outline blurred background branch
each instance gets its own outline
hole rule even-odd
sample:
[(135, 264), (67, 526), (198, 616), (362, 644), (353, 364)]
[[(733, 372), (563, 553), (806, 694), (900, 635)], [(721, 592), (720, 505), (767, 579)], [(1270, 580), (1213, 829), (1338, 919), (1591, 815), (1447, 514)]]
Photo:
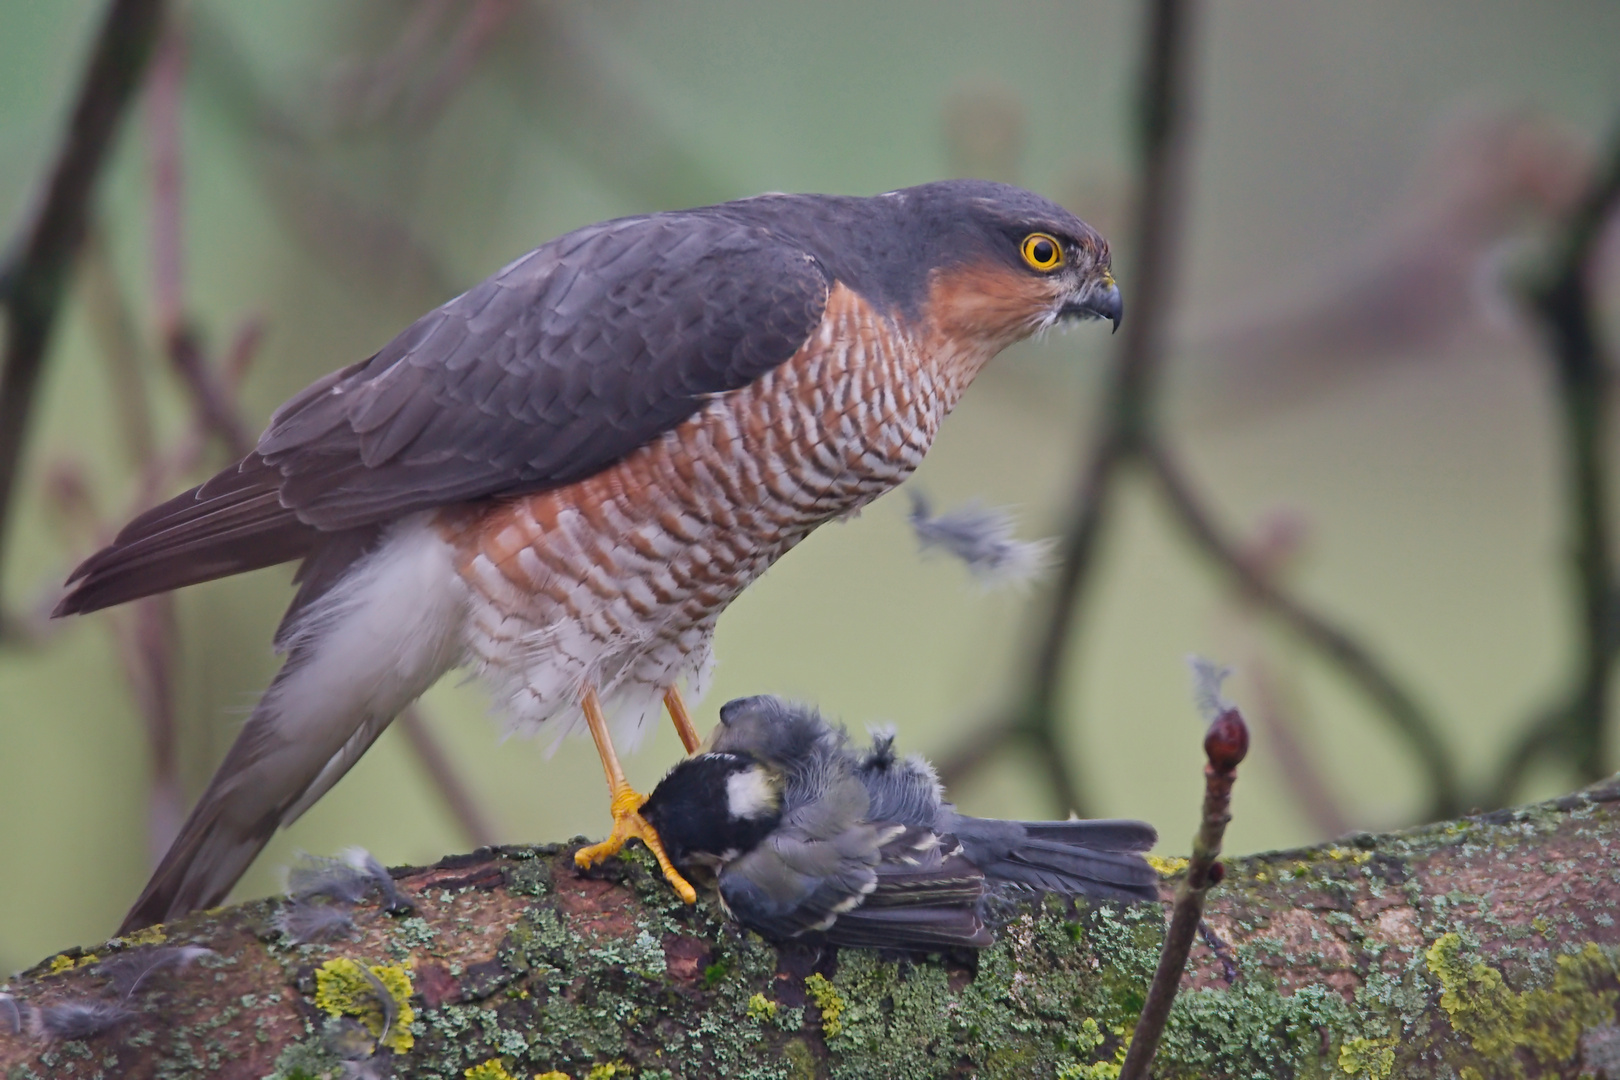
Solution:
[(1526, 771), (1547, 755), (1562, 756), (1587, 782), (1606, 776), (1615, 766), (1610, 723), (1612, 675), (1620, 642), (1613, 603), (1617, 593), (1610, 526), (1611, 486), (1609, 429), (1613, 364), (1602, 343), (1602, 318), (1598, 308), (1593, 266), (1599, 245), (1620, 204), (1620, 124), (1616, 124), (1604, 162), (1557, 237), (1552, 261), (1543, 278), (1527, 284), (1525, 296), (1540, 325), (1558, 397), (1565, 454), (1565, 492), (1576, 650), (1572, 682), (1562, 703), (1525, 724), (1522, 735), (1511, 748), (1487, 797), (1498, 806), (1513, 798)]
[[(4, 568), (11, 506), (39, 381), (54, 324), (90, 219), (92, 198), (110, 146), (140, 82), (163, 16), (163, 0), (113, 0), (107, 7), (52, 167), (38, 198), (37, 210), (0, 265), (0, 309), (5, 313), (5, 349), (0, 374), (0, 568)], [(9, 620), (4, 594), (0, 588), (0, 638), (4, 637)]]

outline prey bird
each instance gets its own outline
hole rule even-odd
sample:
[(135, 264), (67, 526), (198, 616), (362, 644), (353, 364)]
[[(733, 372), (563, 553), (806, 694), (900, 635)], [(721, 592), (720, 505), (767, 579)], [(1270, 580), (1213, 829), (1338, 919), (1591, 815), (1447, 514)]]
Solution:
[(285, 660), (122, 926), (122, 933), (220, 903), (277, 828), (293, 822), (345, 774), (399, 712), (451, 668), (473, 667), (517, 730), (589, 728), (611, 789), (612, 835), (578, 857), (587, 866), (642, 838), (684, 899), (695, 895), (665, 855), (618, 763), (608, 724), (632, 738), (664, 702), (689, 752), (699, 743), (676, 683), (702, 692), (717, 618), (745, 588), (821, 523), (850, 515), (909, 476), (974, 375), (1005, 346), (1065, 320), (1121, 318), (1107, 242), (1067, 210), (1022, 189), (981, 181), (945, 181), (867, 197), (777, 194), (590, 225), (550, 241), (415, 322), (370, 358), (320, 379), (279, 408), (252, 453), (204, 483), (140, 515), (75, 571), (57, 615), (91, 611), (167, 590), (297, 559), (297, 591), (274, 639)]
[(1039, 891), (1127, 902), (1158, 900), (1158, 875), (1141, 854), (1156, 842), (1156, 833), (1148, 823), (1127, 820), (1011, 821), (962, 816), (947, 801), (931, 766), (921, 757), (898, 758), (891, 735), (875, 737), (869, 750), (857, 750), (843, 730), (830, 725), (814, 710), (764, 695), (726, 703), (705, 752), (683, 759), (653, 790), (641, 811), (658, 833), (671, 861), (697, 881), (711, 881), (727, 913), (746, 926), (778, 942), (799, 938), (850, 946), (909, 949), (980, 948), (994, 940), (986, 917), (998, 894)]

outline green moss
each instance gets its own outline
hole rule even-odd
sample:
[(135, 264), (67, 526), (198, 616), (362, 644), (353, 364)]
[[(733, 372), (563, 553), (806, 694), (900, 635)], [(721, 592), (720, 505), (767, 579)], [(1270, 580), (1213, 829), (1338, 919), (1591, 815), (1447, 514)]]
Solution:
[(731, 964), (723, 958), (706, 966), (703, 973), (703, 984), (705, 989), (712, 990), (722, 984), (730, 973)]
[(788, 1066), (788, 1071), (784, 1080), (816, 1080), (818, 1072), (816, 1058), (806, 1043), (801, 1039), (789, 1039), (781, 1048), (782, 1055)]
[(1425, 953), (1426, 968), (1441, 984), (1440, 1004), (1455, 1031), (1487, 1062), (1494, 1063), (1502, 1075), (1517, 1078), (1527, 1076), (1519, 1051), (1527, 1051), (1541, 1066), (1572, 1062), (1583, 1030), (1613, 1021), (1618, 991), (1593, 989), (1593, 982), (1612, 979), (1617, 972), (1613, 955), (1595, 944), (1587, 944), (1581, 951), (1557, 957), (1551, 986), (1515, 992), (1507, 984), (1500, 971), (1479, 959), (1464, 958), (1462, 936), (1450, 932), (1438, 938)]
[(477, 1065), (467, 1068), (463, 1074), (465, 1080), (516, 1080), (499, 1059), (491, 1058)]

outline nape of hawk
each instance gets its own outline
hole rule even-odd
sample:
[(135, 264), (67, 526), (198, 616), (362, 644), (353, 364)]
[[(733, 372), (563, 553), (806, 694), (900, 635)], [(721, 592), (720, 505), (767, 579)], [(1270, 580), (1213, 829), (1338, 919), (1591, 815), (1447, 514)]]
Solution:
[(589, 728), (607, 773), (615, 825), (609, 840), (579, 853), (587, 865), (643, 838), (682, 897), (695, 895), (664, 854), (617, 762), (607, 718), (633, 737), (664, 702), (690, 753), (698, 741), (675, 685), (702, 688), (716, 619), (739, 593), (822, 522), (845, 516), (899, 484), (917, 467), (942, 421), (984, 363), (1009, 344), (1067, 319), (1121, 317), (1106, 241), (1062, 207), (1013, 186), (950, 180), (869, 197), (774, 195), (593, 225), (552, 240), (414, 323), (371, 358), (319, 380), (279, 409), (252, 454), (203, 484), (141, 515), (73, 574), (59, 616), (296, 559), (299, 588), (275, 638), (286, 659), (121, 928), (121, 934), (221, 902), (276, 829), (290, 824), (341, 778), (401, 710), (452, 667), (473, 666), (517, 730)]

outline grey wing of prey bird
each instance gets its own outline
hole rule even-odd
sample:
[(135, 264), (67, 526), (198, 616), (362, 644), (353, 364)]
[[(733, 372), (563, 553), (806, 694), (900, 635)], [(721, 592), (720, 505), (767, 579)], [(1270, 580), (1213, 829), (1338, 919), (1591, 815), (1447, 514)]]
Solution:
[(1157, 875), (1141, 854), (1156, 842), (1156, 831), (1146, 823), (1126, 820), (1012, 821), (962, 816), (948, 802), (928, 761), (895, 755), (892, 736), (878, 736), (864, 751), (812, 709), (765, 696), (733, 700), (724, 707), (708, 748), (672, 768), (642, 808), (677, 866), (713, 883), (729, 914), (745, 925), (777, 941), (805, 937), (838, 945), (910, 949), (984, 947), (994, 939), (986, 920), (986, 902), (999, 892), (1025, 890), (1130, 902), (1158, 899)]

